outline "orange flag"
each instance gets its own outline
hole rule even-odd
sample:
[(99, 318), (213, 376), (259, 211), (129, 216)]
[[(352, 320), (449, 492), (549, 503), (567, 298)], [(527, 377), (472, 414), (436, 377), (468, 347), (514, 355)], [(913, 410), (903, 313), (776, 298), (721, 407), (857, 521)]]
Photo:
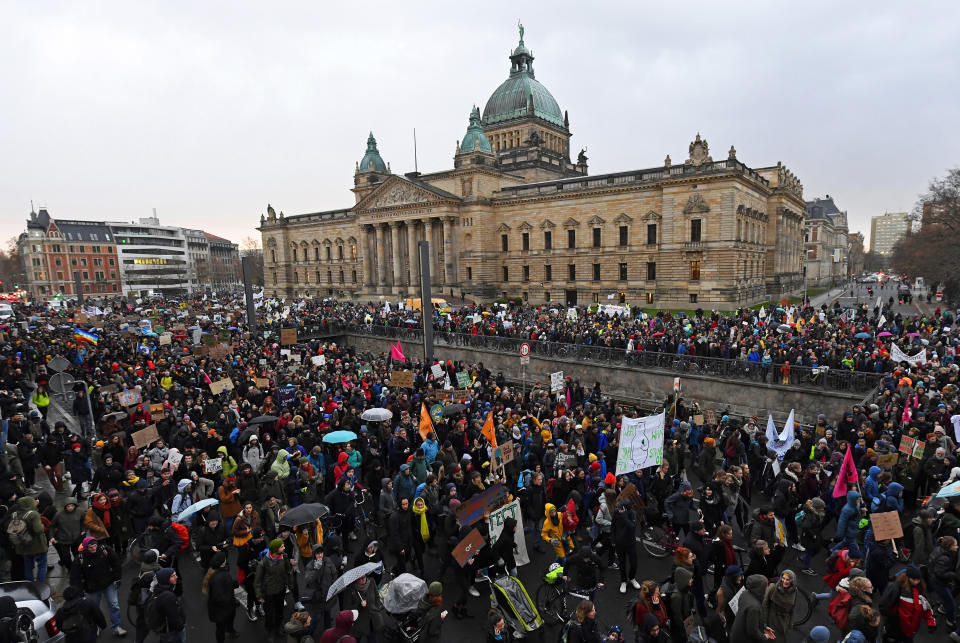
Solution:
[(433, 429), (431, 417), (424, 403), (421, 404), (420, 421), (418, 430), (423, 440), (427, 440), (427, 436)]
[(482, 435), (486, 437), (493, 448), (496, 449), (498, 445), (497, 444), (495, 429), (493, 419), (492, 411), (488, 413), (482, 429)]

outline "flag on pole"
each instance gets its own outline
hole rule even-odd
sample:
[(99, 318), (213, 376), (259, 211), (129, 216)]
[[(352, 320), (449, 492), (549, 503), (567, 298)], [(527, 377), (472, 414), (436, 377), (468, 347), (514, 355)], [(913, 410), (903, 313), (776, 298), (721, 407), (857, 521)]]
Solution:
[(405, 361), (405, 358), (399, 338), (397, 344), (391, 347), (391, 358), (402, 362)]
[(206, 384), (211, 386), (212, 382), (212, 381), (209, 377), (205, 371), (201, 371)]
[(492, 448), (496, 449), (498, 445), (497, 443), (492, 411), (488, 413), (481, 432), (483, 436), (487, 438)]
[(842, 498), (846, 496), (849, 483), (854, 483), (858, 482), (859, 478), (852, 456), (852, 448), (848, 447), (832, 494), (834, 498)]
[(98, 336), (92, 332), (82, 329), (78, 327), (75, 327), (75, 339), (79, 342), (85, 341), (90, 343), (96, 346), (98, 343)]
[(420, 419), (418, 431), (424, 441), (427, 439), (427, 435), (433, 430), (433, 426), (430, 414), (423, 402), (421, 405)]

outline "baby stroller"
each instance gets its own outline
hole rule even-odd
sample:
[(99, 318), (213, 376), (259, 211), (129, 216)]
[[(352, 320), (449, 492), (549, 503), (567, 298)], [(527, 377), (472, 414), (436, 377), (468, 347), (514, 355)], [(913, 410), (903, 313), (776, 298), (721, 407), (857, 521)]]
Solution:
[(392, 617), (394, 621), (394, 626), (390, 628), (392, 641), (412, 643), (419, 641), (422, 627), (421, 616), (419, 608), (420, 599), (427, 593), (427, 585), (425, 581), (409, 573), (403, 573), (392, 580), (384, 583), (379, 591), (385, 609)]
[[(478, 580), (483, 580), (489, 583), (491, 593), (490, 598), (492, 607), (497, 607), (504, 616), (506, 625), (511, 629), (514, 639), (521, 639), (529, 636), (535, 631), (543, 627), (543, 621), (534, 602), (519, 579), (504, 572), (500, 567), (490, 566), (478, 576)], [(491, 572), (496, 572), (495, 576), (491, 577)]]

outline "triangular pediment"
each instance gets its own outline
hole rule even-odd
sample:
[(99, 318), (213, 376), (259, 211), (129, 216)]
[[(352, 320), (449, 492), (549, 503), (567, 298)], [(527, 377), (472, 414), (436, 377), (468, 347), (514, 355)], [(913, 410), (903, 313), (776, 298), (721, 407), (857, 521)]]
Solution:
[(497, 229), (498, 232), (506, 232), (511, 230), (510, 226), (508, 224), (504, 223), (500, 223), (500, 224)]
[(441, 200), (441, 195), (433, 192), (429, 189), (397, 176), (392, 176), (358, 203), (356, 209), (363, 210), (388, 208), (422, 204), (430, 202), (435, 202)]
[(614, 223), (621, 224), (626, 224), (632, 222), (633, 218), (625, 213), (621, 213), (614, 219)]
[(579, 225), (579, 221), (572, 217), (570, 217), (563, 223), (564, 227), (578, 227)]
[(518, 227), (521, 231), (528, 231), (532, 229), (532, 225), (524, 220)]
[(597, 226), (603, 225), (606, 221), (597, 215), (595, 215), (589, 219), (588, 222), (590, 225)]
[(544, 220), (540, 225), (539, 227), (542, 229), (551, 229), (555, 227), (555, 225), (552, 221), (548, 220)]
[(658, 212), (651, 210), (645, 216), (644, 214), (643, 220), (648, 221), (653, 221), (655, 222), (661, 220), (661, 216)]

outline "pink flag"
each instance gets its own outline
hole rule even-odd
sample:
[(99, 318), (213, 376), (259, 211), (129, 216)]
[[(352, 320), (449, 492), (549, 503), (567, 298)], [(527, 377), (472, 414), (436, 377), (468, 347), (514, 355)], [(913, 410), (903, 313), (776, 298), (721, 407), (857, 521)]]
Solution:
[(833, 498), (841, 498), (845, 497), (848, 491), (848, 484), (858, 482), (859, 477), (853, 461), (852, 452), (852, 448), (848, 446), (833, 492)]
[(397, 344), (391, 347), (391, 358), (402, 362), (405, 361), (405, 357), (403, 353), (401, 343), (399, 339)]
[(208, 385), (212, 384), (212, 381), (206, 373), (205, 371), (201, 371), (203, 375), (206, 384)]

